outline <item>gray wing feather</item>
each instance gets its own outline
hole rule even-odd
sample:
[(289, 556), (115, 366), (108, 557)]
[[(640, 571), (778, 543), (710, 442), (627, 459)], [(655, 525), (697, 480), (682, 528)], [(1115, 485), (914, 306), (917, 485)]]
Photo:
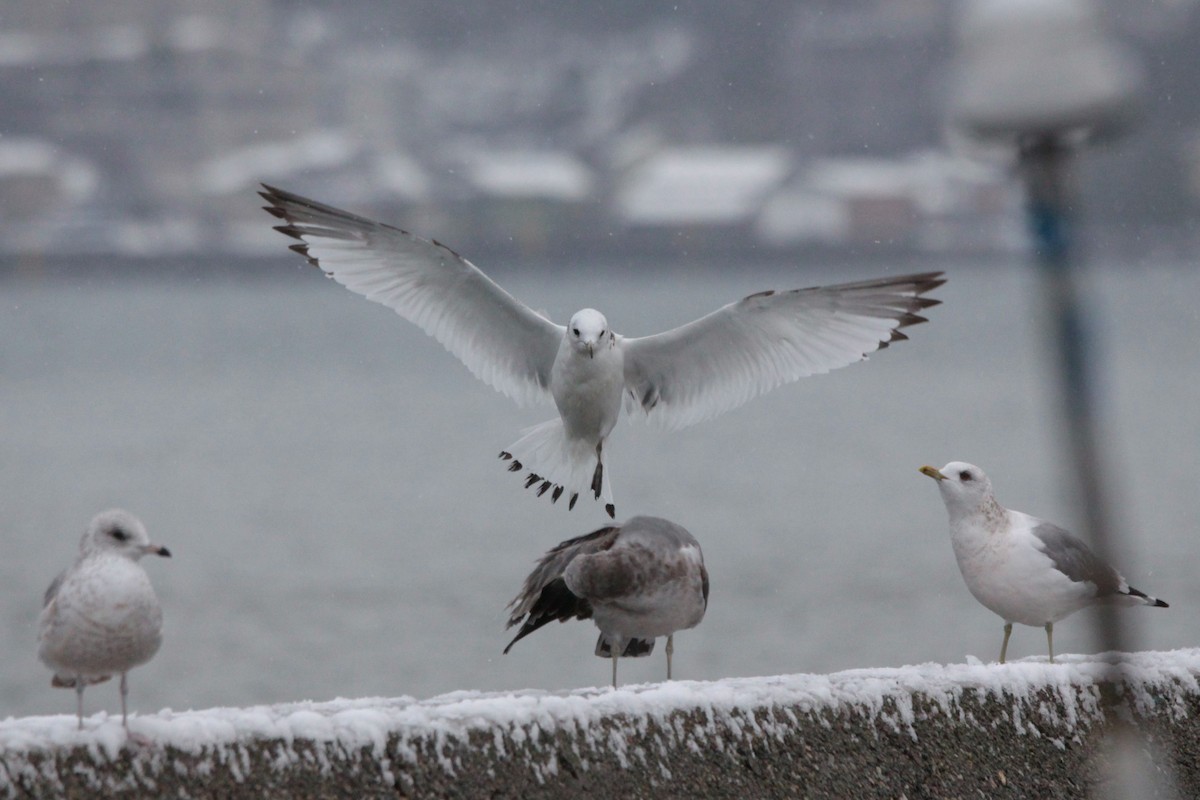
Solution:
[(477, 377), (523, 405), (548, 398), (550, 373), (564, 329), (522, 304), (456, 252), (435, 241), (426, 240), (402, 230), (266, 185), (260, 195), (271, 204), (264, 209), (286, 223), (275, 229), (301, 242), (291, 247), (350, 290), (389, 307), (425, 331), (461, 360)]
[(545, 554), (526, 578), (519, 593), (508, 605), (511, 612), (507, 627), (511, 627), (521, 622), (541, 596), (543, 589), (556, 580), (561, 578), (568, 564), (579, 555), (597, 553), (611, 548), (620, 533), (620, 527), (610, 526), (560, 543)]
[(43, 608), (47, 607), (55, 598), (66, 575), (66, 569), (52, 581), (44, 593)]
[(722, 414), (780, 385), (849, 365), (894, 341), (907, 338), (900, 328), (926, 321), (918, 312), (941, 302), (923, 295), (946, 282), (938, 271), (890, 278), (779, 292), (761, 292), (725, 306), (693, 322), (657, 335), (623, 340), (628, 410), (639, 408), (653, 420), (669, 428), (681, 428)]
[(1033, 527), (1032, 533), (1042, 544), (1042, 550), (1052, 561), (1055, 567), (1073, 581), (1094, 583), (1100, 596), (1119, 592), (1122, 581), (1117, 571), (1099, 559), (1083, 541), (1066, 530), (1051, 523), (1042, 521)]

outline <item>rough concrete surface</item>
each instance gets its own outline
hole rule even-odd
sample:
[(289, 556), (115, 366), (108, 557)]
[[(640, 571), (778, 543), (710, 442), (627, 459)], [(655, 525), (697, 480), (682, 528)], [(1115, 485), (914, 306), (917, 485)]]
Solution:
[[(724, 696), (758, 678), (730, 688), (723, 682), (689, 684), (691, 695), (722, 694), (721, 703), (694, 702), (645, 714), (619, 712), (564, 720), (537, 709), (550, 695), (524, 698), (533, 712), (514, 714), (507, 721), (479, 718), (447, 726), (429, 711), (429, 724), (399, 727), (384, 734), (374, 746), (349, 746), (341, 739), (239, 735), (215, 744), (155, 742), (106, 747), (96, 743), (5, 745), (0, 754), (0, 796), (89, 798), (105, 795), (207, 798), (241, 796), (271, 798), (675, 798), (1039, 798), (1087, 798), (1104, 779), (1102, 741), (1119, 719), (1132, 724), (1142, 750), (1163, 775), (1172, 773), (1175, 789), (1156, 788), (1162, 796), (1200, 797), (1200, 697), (1192, 676), (1126, 686), (1059, 677), (1043, 686), (963, 685), (953, 691), (885, 688), (877, 701), (812, 701), (812, 694), (763, 702), (761, 690), (744, 704)], [(593, 705), (618, 693), (594, 692), (572, 700)], [(505, 695), (486, 695), (487, 708), (504, 707)], [(21, 719), (0, 723), (0, 745), (5, 726), (20, 727)], [(839, 674), (819, 678), (837, 688)]]

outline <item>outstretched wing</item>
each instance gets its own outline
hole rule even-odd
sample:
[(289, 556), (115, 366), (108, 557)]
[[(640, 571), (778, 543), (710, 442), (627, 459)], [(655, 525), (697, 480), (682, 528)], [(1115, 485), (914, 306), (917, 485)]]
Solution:
[(941, 302), (923, 295), (946, 282), (939, 271), (898, 277), (780, 292), (768, 291), (752, 295), (685, 325), (657, 335), (622, 340), (628, 409), (640, 408), (664, 427), (680, 428), (718, 416), (782, 384), (851, 364), (892, 342), (908, 338), (900, 329), (927, 320), (916, 313)]
[(423, 239), (397, 228), (376, 222), (264, 184), (260, 195), (270, 203), (264, 209), (287, 223), (275, 229), (302, 242), (291, 247), (336, 281), (371, 300), (386, 305), (424, 330), (464, 363), (475, 376), (524, 405), (548, 396), (551, 367), (565, 329), (544, 318), (511, 296), (468, 261), (440, 243)]
[(517, 641), (554, 620), (589, 619), (593, 609), (588, 601), (572, 593), (563, 580), (563, 573), (570, 562), (577, 556), (600, 552), (612, 547), (620, 532), (620, 527), (610, 526), (560, 543), (545, 554), (525, 580), (521, 590), (508, 606), (511, 612), (506, 628), (523, 622), (521, 629), (504, 650), (506, 654)]

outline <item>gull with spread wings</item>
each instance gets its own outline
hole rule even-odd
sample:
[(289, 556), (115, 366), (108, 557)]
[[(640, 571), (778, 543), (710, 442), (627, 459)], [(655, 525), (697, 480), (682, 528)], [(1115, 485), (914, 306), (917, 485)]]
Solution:
[(264, 184), (265, 210), (285, 222), (275, 229), (302, 242), (291, 246), (331, 278), (364, 297), (388, 306), (435, 338), (482, 380), (522, 405), (552, 398), (560, 416), (533, 427), (500, 454), (512, 472), (526, 471), (525, 486), (556, 502), (565, 494), (572, 509), (581, 493), (603, 501), (609, 517), (616, 515), (603, 448), (624, 403), (629, 413), (641, 413), (665, 427), (677, 429), (718, 416), (779, 385), (848, 365), (895, 341), (907, 338), (899, 329), (926, 320), (917, 313), (940, 302), (925, 295), (945, 282), (939, 271), (822, 287), (756, 293), (675, 329), (646, 337), (626, 338), (611, 330), (604, 315), (589, 307), (575, 313), (564, 327), (522, 304), (460, 255), (438, 242)]

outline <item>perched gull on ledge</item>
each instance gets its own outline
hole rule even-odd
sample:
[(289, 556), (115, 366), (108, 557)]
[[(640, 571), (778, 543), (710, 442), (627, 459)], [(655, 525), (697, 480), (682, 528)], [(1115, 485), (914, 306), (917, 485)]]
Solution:
[(127, 511), (115, 509), (96, 514), (82, 538), (76, 562), (54, 579), (44, 595), (44, 606), (39, 619), (39, 659), (54, 671), (51, 686), (76, 689), (78, 728), (83, 729), (83, 692), (87, 685), (103, 682), (120, 672), (122, 724), (128, 733), (126, 704), (128, 691), (127, 671), (149, 661), (161, 645), (162, 611), (147, 574), (138, 561), (145, 554), (170, 557), (168, 548), (152, 544), (142, 523)]
[(686, 529), (665, 519), (638, 515), (625, 523), (562, 542), (543, 556), (525, 581), (520, 592), (508, 606), (512, 613), (506, 627), (524, 624), (504, 651), (506, 655), (516, 642), (550, 622), (592, 618), (601, 631), (594, 654), (612, 659), (612, 680), (617, 687), (617, 658), (649, 656), (657, 637), (666, 635), (667, 679), (672, 678), (673, 632), (697, 626), (705, 615), (710, 585), (700, 545)]
[(979, 467), (963, 462), (950, 462), (939, 470), (931, 466), (920, 467), (920, 472), (936, 480), (949, 515), (951, 540), (959, 568), (970, 592), (980, 603), (1006, 620), (999, 662), (1004, 664), (1013, 623), (1045, 627), (1050, 663), (1054, 662), (1052, 624), (1087, 606), (1100, 602), (1168, 607), (1167, 603), (1133, 589), (1117, 571), (1100, 560), (1083, 541), (1056, 525), (1021, 512), (1004, 508), (997, 502), (989, 478)]
[(754, 294), (678, 328), (648, 337), (626, 338), (612, 331), (604, 315), (589, 307), (574, 313), (566, 327), (556, 324), (518, 301), (466, 260), (444, 245), (264, 184), (265, 210), (286, 222), (275, 229), (302, 242), (291, 246), (332, 278), (358, 294), (388, 306), (435, 338), (482, 380), (521, 404), (552, 398), (560, 417), (533, 427), (500, 454), (512, 472), (527, 471), (525, 485), (555, 502), (566, 492), (570, 508), (582, 493), (603, 501), (609, 517), (615, 517), (615, 506), (604, 461), (604, 444), (617, 421), (624, 396), (627, 412), (639, 411), (667, 428), (680, 428), (718, 416), (779, 385), (854, 363), (891, 342), (907, 338), (899, 329), (926, 320), (917, 313), (941, 302), (923, 295), (945, 283), (939, 271), (823, 287)]

